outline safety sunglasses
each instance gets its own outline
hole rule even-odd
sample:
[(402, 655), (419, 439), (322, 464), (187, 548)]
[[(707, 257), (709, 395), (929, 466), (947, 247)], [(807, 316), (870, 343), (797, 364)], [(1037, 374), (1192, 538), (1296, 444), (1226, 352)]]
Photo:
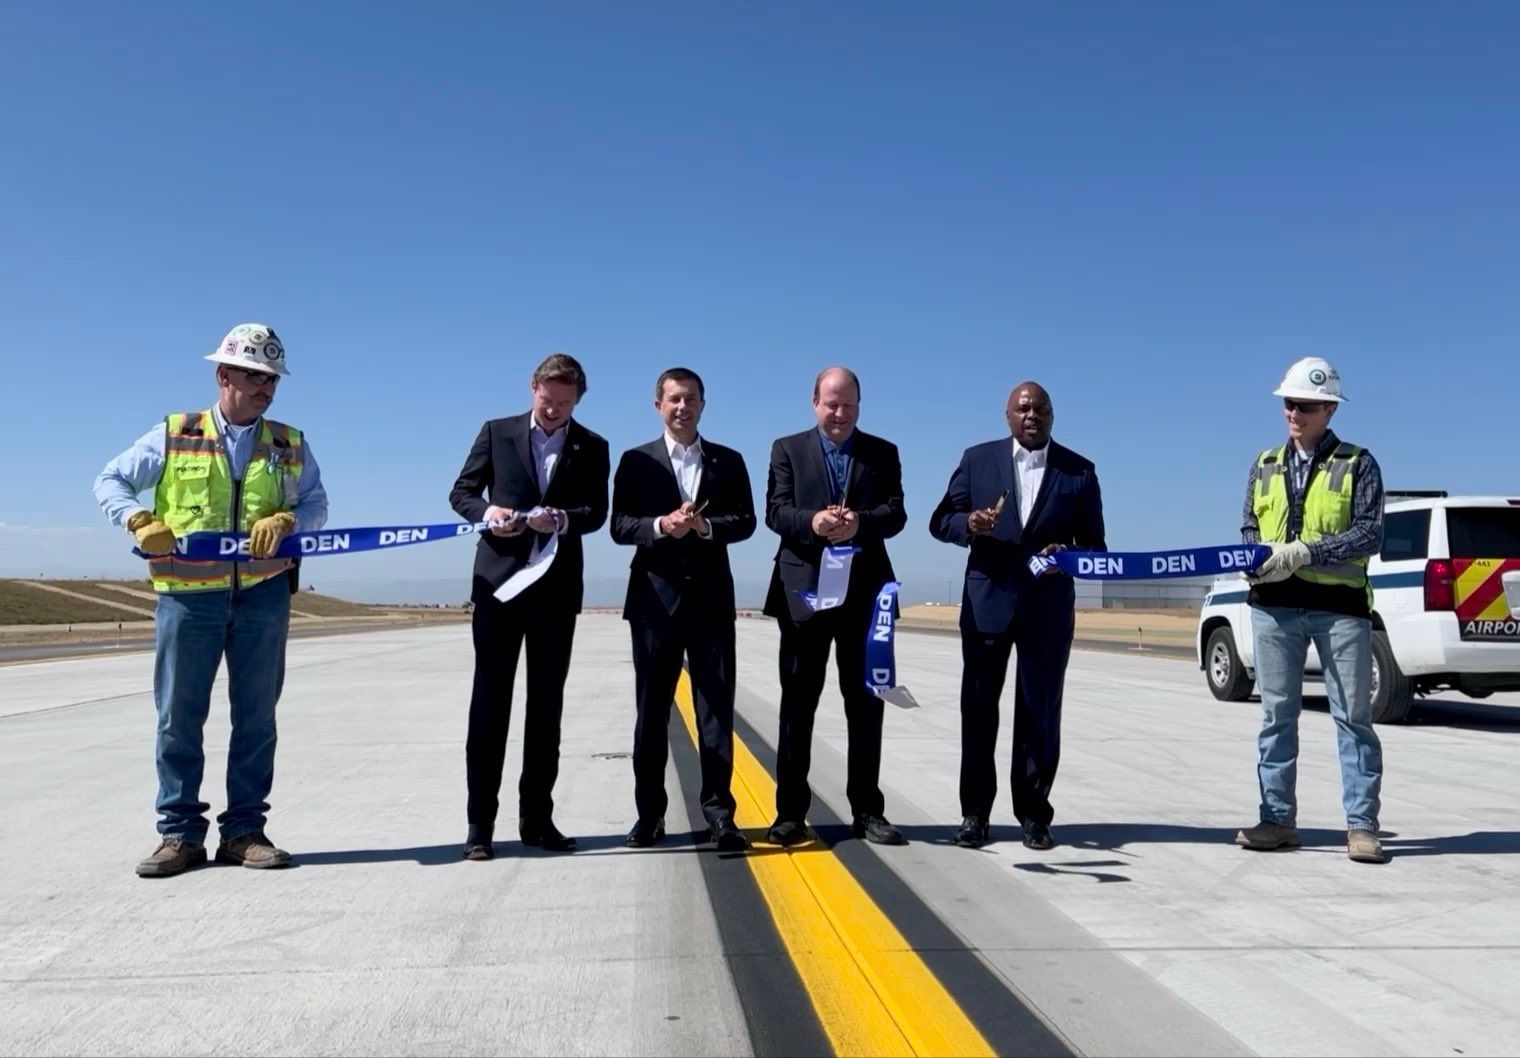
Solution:
[(1296, 411), (1302, 414), (1317, 414), (1323, 411), (1327, 406), (1328, 402), (1310, 402), (1300, 401), (1284, 398), (1285, 411)]
[(280, 377), (276, 374), (254, 371), (235, 367), (248, 381), (256, 386), (260, 386), (277, 383)]

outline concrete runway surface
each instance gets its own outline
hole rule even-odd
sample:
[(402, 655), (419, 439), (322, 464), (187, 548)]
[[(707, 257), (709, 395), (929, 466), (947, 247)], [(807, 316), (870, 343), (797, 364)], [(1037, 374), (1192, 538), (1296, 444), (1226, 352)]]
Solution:
[[(848, 837), (842, 708), (832, 682), (818, 713), (814, 750), (817, 844), (721, 858), (693, 832), (695, 755), (679, 713), (672, 716), (670, 839), (653, 851), (621, 847), (632, 818), (633, 677), (626, 628), (615, 616), (583, 616), (567, 696), (556, 822), (581, 840), (575, 855), (549, 855), (505, 839), (492, 863), (464, 863), (464, 738), (472, 653), (466, 624), (292, 641), (269, 834), (297, 858), (283, 873), (213, 866), (171, 880), (139, 880), (132, 866), (154, 846), (152, 654), (37, 662), (0, 668), (0, 926), (0, 1052), (8, 1054), (588, 1054), (973, 1053), (1398, 1055), (1520, 1054), (1520, 696), (1424, 703), (1411, 726), (1385, 729), (1384, 828), (1392, 863), (1371, 867), (1346, 860), (1333, 729), (1322, 700), (1303, 717), (1299, 788), (1302, 851), (1253, 855), (1230, 843), (1236, 828), (1256, 820), (1255, 704), (1216, 703), (1191, 662), (1120, 653), (1076, 652), (1067, 685), (1054, 850), (1036, 854), (1018, 843), (1005, 786), (990, 847), (976, 852), (947, 845), (957, 814), (959, 644), (952, 636), (900, 634), (898, 671), (923, 708), (888, 711), (882, 771), (888, 814), (911, 838), (904, 848), (876, 848)], [(739, 622), (742, 826), (763, 827), (778, 698), (775, 627), (767, 620)], [(207, 732), (207, 800), (220, 810), (227, 730), (223, 684)], [(516, 839), (509, 819), (521, 748), (520, 713), (513, 718), (500, 838)], [(1011, 688), (997, 752), (1009, 761)]]

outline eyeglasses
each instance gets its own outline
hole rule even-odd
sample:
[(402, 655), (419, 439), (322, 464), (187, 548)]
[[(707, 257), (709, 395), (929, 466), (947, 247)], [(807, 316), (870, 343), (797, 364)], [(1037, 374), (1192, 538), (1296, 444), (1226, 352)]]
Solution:
[(1311, 402), (1297, 401), (1285, 398), (1283, 403), (1285, 410), (1289, 412), (1296, 411), (1302, 414), (1317, 414), (1323, 411), (1327, 406), (1328, 402)]
[(280, 377), (276, 374), (255, 371), (239, 368), (233, 368), (242, 374), (245, 379), (256, 386), (260, 386), (277, 383)]

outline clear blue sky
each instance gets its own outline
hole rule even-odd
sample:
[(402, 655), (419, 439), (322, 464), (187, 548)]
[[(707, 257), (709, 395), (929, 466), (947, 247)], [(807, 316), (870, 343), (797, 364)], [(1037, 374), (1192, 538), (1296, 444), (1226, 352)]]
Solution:
[[(281, 387), (274, 414), (309, 431), (339, 525), (448, 520), (447, 491), (482, 420), (526, 409), (528, 372), (547, 351), (570, 351), (587, 366), (592, 387), (577, 416), (620, 450), (658, 435), (651, 380), (673, 363), (697, 368), (709, 384), (705, 434), (741, 449), (761, 490), (770, 440), (810, 425), (809, 383), (820, 366), (843, 361), (864, 377), (863, 428), (892, 437), (903, 450), (910, 524), (893, 549), (909, 598), (943, 598), (965, 555), (928, 537), (926, 520), (964, 446), (1006, 434), (1001, 410), (1011, 384), (1033, 375), (1054, 394), (1057, 439), (1096, 460), (1105, 492), (1111, 547), (1130, 549), (1234, 540), (1249, 458), (1284, 435), (1273, 386), (1292, 359), (1321, 354), (1338, 364), (1351, 399), (1335, 425), (1378, 455), (1390, 486), (1520, 493), (1513, 454), (1520, 338), (1520, 7), (1501, 4), (448, 4), (10, 4), (0, 6), (0, 298), (8, 367), (0, 408), (9, 445), (0, 492), (0, 574), (137, 573), (123, 534), (105, 528), (89, 492), (99, 467), (166, 412), (209, 405), (212, 367), (199, 359), (234, 322), (264, 320), (284, 336), (293, 374)], [(309, 562), (316, 585), (395, 595), (410, 580), (466, 588), (469, 544)], [(629, 555), (604, 536), (588, 549), (588, 582), (602, 602), (617, 596)], [(733, 553), (741, 583), (763, 581), (775, 539), (764, 529)]]

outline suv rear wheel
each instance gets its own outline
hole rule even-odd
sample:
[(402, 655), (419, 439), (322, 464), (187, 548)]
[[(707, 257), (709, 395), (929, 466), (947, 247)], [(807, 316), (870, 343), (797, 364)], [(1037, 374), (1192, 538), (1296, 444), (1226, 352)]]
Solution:
[(1406, 722), (1412, 709), (1414, 698), (1414, 684), (1401, 672), (1395, 659), (1386, 632), (1374, 629), (1371, 639), (1372, 667), (1372, 719), (1375, 724), (1396, 724)]
[(1237, 702), (1248, 699), (1254, 682), (1243, 666), (1234, 645), (1232, 631), (1227, 624), (1212, 630), (1205, 651), (1205, 673), (1211, 691), (1218, 700)]

